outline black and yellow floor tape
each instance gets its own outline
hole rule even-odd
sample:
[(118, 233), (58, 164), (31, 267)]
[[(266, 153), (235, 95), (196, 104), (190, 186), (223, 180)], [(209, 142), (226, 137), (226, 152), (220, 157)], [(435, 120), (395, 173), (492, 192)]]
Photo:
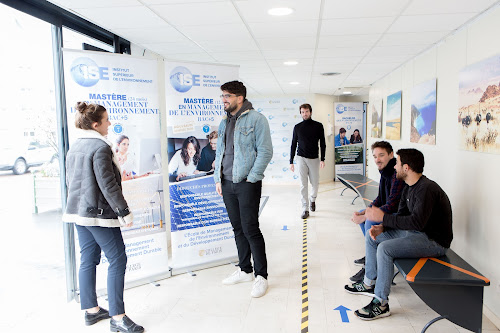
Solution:
[(302, 255), (302, 305), (301, 328), (301, 333), (307, 333), (308, 331), (309, 316), (308, 305), (308, 291), (307, 258), (307, 219), (303, 219), (303, 245), (302, 250), (303, 248)]

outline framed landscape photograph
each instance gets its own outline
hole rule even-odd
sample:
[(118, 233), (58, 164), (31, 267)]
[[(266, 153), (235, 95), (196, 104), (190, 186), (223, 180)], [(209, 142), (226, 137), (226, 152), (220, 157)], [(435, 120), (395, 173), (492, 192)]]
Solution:
[(412, 89), (411, 102), (411, 126), (410, 141), (416, 143), (432, 145), (436, 145), (436, 79), (434, 79), (420, 83)]
[(387, 96), (386, 129), (386, 139), (391, 140), (401, 140), (401, 123), (402, 101), (402, 91), (397, 92), (388, 96)]

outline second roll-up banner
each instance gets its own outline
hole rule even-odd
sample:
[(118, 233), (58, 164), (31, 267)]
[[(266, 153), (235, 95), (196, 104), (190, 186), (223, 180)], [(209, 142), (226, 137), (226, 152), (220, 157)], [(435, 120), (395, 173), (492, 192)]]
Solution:
[(225, 112), (220, 97), (221, 93), (220, 86), (229, 81), (238, 80), (238, 67), (231, 66), (165, 61), (165, 76), (169, 182), (170, 198), (170, 211), (172, 246), (172, 261), (171, 265), (174, 270), (204, 265), (209, 266), (211, 262), (237, 260), (237, 253), (232, 228), (222, 198), (216, 193), (213, 175), (216, 143), (218, 139), (218, 126)]

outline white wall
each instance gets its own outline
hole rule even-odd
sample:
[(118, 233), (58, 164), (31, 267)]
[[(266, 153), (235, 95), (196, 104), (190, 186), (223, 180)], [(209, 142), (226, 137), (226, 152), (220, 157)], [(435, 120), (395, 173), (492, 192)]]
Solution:
[[(491, 285), (485, 288), (485, 312), (498, 326), (500, 314), (500, 268), (498, 257), (500, 250), (500, 225), (497, 208), (500, 196), (500, 155), (463, 151), (458, 149), (458, 137), (459, 125), (457, 121), (459, 88), (458, 73), (466, 66), (500, 53), (500, 45), (494, 32), (500, 30), (500, 8), (497, 7), (448, 38), (437, 46), (407, 63), (373, 85), (370, 91), (370, 102), (375, 102), (381, 98), (384, 98), (384, 114), (386, 106), (386, 97), (402, 89), (402, 139), (398, 141), (390, 141), (395, 150), (409, 147), (421, 150), (426, 158), (425, 174), (440, 185), (448, 195), (452, 204), (454, 239), (450, 247), (491, 281)], [(432, 146), (410, 143), (410, 126), (411, 90), (413, 86), (432, 78), (437, 78), (437, 124), (436, 145)], [(370, 158), (367, 177), (378, 178), (378, 170)], [(368, 147), (377, 139), (368, 138)]]
[[(320, 170), (320, 182), (325, 182), (332, 181), (334, 177), (334, 137), (333, 133), (334, 119), (334, 97), (329, 95), (315, 94), (313, 103), (310, 104), (313, 108), (312, 118), (317, 121), (321, 122), (323, 125), (325, 133), (326, 148), (325, 161), (325, 168)], [(329, 127), (332, 135), (329, 135)]]

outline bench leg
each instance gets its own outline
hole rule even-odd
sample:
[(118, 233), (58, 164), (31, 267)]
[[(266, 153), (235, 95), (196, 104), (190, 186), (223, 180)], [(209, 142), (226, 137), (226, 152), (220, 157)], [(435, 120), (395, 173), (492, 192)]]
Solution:
[(390, 284), (395, 285), (397, 284), (394, 282), (395, 277), (399, 274), (400, 274), (399, 269), (394, 275), (392, 281), (393, 282)]
[(351, 204), (354, 205), (354, 201), (360, 196), (358, 194), (353, 200)]
[(444, 316), (440, 316), (436, 318), (427, 323), (422, 330), (421, 333), (425, 333), (428, 328), (433, 324), (438, 321), (443, 319), (447, 319), (448, 318)]
[(343, 195), (344, 191), (348, 189), (348, 187), (346, 187), (346, 189), (345, 187), (341, 193), (341, 197)]

